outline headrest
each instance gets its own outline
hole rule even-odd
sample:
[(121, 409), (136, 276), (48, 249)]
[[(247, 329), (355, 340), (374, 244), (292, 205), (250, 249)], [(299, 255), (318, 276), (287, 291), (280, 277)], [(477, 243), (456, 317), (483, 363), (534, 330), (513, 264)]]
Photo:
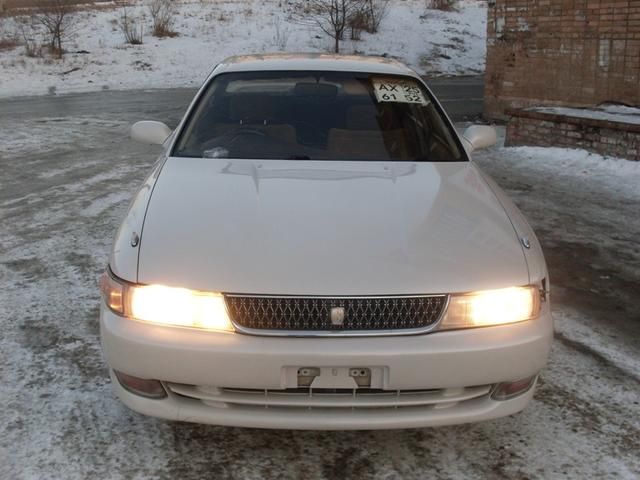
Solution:
[(353, 106), (348, 109), (346, 113), (346, 127), (350, 130), (380, 130), (378, 115), (378, 112), (375, 106), (371, 105), (362, 105), (360, 106)]
[(245, 94), (240, 95), (234, 95), (230, 97), (230, 101), (229, 108), (230, 118), (234, 121), (245, 123), (261, 124), (268, 120), (273, 118), (275, 110), (275, 99), (267, 95)]
[(338, 91), (337, 85), (308, 82), (298, 82), (295, 86), (294, 92), (296, 96), (311, 97), (327, 97), (336, 98)]

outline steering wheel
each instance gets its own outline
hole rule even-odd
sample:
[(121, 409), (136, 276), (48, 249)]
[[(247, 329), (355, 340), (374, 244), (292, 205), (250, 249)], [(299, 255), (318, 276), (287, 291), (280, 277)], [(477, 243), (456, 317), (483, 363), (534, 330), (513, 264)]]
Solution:
[(234, 132), (233, 133), (233, 138), (235, 138), (239, 136), (248, 135), (264, 137), (268, 136), (266, 134), (266, 133), (256, 128), (248, 127), (246, 128), (242, 128)]
[(261, 139), (266, 139), (267, 137), (266, 133), (254, 128), (245, 128), (235, 131), (227, 132), (221, 135), (217, 136), (202, 144), (204, 150), (216, 147), (229, 148), (233, 147), (244, 137), (258, 137)]
[(252, 126), (266, 126), (279, 123), (275, 117), (269, 116), (266, 117), (262, 116), (246, 116), (239, 119), (240, 125), (245, 126), (251, 125)]

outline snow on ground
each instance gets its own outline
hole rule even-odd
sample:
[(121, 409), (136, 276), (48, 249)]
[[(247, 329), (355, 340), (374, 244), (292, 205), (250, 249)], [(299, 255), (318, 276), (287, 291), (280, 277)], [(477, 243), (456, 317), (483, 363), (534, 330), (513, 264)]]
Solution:
[(575, 185), (583, 183), (585, 187), (592, 190), (597, 189), (610, 192), (619, 197), (625, 197), (637, 199), (640, 193), (640, 163), (620, 158), (607, 157), (579, 149), (548, 147), (528, 147), (512, 147), (507, 150), (513, 163), (524, 167), (535, 168), (538, 173), (547, 176), (558, 176)]
[(583, 108), (553, 107), (535, 107), (529, 108), (529, 110), (546, 113), (562, 115), (573, 117), (593, 119), (634, 124), (640, 124), (640, 108), (626, 106), (624, 105), (605, 104), (597, 107), (587, 109)]
[[(615, 275), (624, 272), (631, 276), (637, 275), (640, 270), (640, 251), (632, 232), (640, 232), (640, 217), (635, 213), (640, 207), (640, 162), (604, 156), (578, 149), (538, 147), (513, 147), (501, 149), (497, 159), (485, 151), (477, 155), (483, 168), (492, 174), (494, 170), (518, 172), (520, 177), (528, 178), (534, 189), (542, 190), (541, 185), (550, 182), (562, 185), (563, 189), (554, 188), (549, 195), (536, 196), (536, 205), (528, 202), (523, 209), (529, 208), (541, 215), (533, 220), (536, 229), (544, 232), (548, 246), (553, 247), (561, 243), (588, 244), (592, 247), (603, 250), (600, 260), (593, 251), (583, 257), (595, 270), (595, 280), (587, 289), (593, 297), (616, 287)], [(556, 331), (596, 351), (640, 382), (640, 359), (636, 345), (620, 341), (614, 325), (591, 321), (573, 307), (554, 312)], [(515, 180), (516, 200), (520, 196), (532, 197), (528, 187), (521, 193), (519, 182)], [(567, 196), (563, 199), (563, 192), (580, 192), (573, 198)], [(563, 207), (573, 213), (577, 219), (567, 217)], [(636, 286), (635, 291), (640, 295), (640, 286)], [(507, 185), (515, 179), (505, 179)]]
[[(135, 108), (123, 111), (113, 91), (99, 114), (70, 109), (67, 97), (46, 99), (53, 105), (69, 110), (60, 116), (42, 115), (29, 107), (7, 116), (7, 103), (0, 103), (0, 145), (10, 145), (10, 150), (0, 150), (0, 277), (3, 281), (0, 297), (0, 478), (22, 479), (147, 478), (309, 478), (553, 479), (640, 478), (640, 421), (640, 325), (637, 308), (640, 280), (640, 217), (639, 162), (629, 162), (573, 150), (538, 148), (499, 148), (478, 152), (474, 160), (508, 192), (532, 223), (542, 242), (551, 273), (553, 315), (556, 320), (556, 342), (532, 403), (522, 414), (494, 421), (446, 428), (374, 432), (300, 432), (223, 428), (164, 421), (138, 415), (126, 409), (112, 394), (100, 350), (97, 319), (98, 291), (96, 280), (106, 264), (111, 241), (132, 193), (151, 166), (156, 150), (125, 140), (129, 123), (157, 109), (167, 96), (161, 92), (142, 92)], [(28, 136), (38, 126), (49, 129), (48, 135)]]
[[(175, 27), (179, 37), (160, 39), (150, 36), (150, 21), (146, 6), (141, 3), (127, 9), (128, 16), (146, 15), (146, 33), (141, 46), (126, 45), (117, 24), (122, 12), (117, 8), (80, 12), (77, 30), (65, 47), (69, 52), (61, 61), (46, 58), (30, 58), (24, 55), (24, 47), (0, 51), (0, 97), (114, 89), (150, 88), (199, 85), (215, 65), (226, 57), (239, 54), (285, 51), (290, 52), (319, 52), (331, 50), (332, 40), (316, 28), (291, 21), (292, 5), (278, 0), (205, 0), (179, 3)], [(461, 0), (459, 12), (444, 12), (426, 9), (424, 0), (394, 1), (390, 3), (387, 16), (377, 34), (362, 33), (362, 41), (343, 41), (342, 52), (397, 57), (422, 73), (433, 76), (442, 75), (478, 74), (484, 72), (486, 25), (486, 0)], [(18, 29), (15, 18), (0, 19), (0, 36), (11, 36)], [(89, 53), (72, 53), (85, 50)]]
[[(607, 472), (603, 478), (639, 478), (640, 466), (620, 465), (621, 446), (629, 440), (628, 433), (640, 438), (640, 423), (627, 408), (637, 412), (640, 404), (640, 345), (638, 341), (640, 318), (635, 304), (640, 295), (640, 249), (637, 239), (640, 232), (640, 162), (607, 157), (575, 149), (517, 147), (477, 152), (476, 160), (510, 195), (529, 220), (541, 241), (550, 272), (552, 309), (555, 322), (555, 340), (549, 366), (543, 374), (544, 385), (536, 394), (536, 400), (546, 404), (555, 404), (561, 414), (556, 417), (555, 408), (539, 419), (542, 428), (536, 442), (547, 436), (549, 445), (556, 443), (554, 428), (548, 428), (549, 421), (571, 426), (571, 433), (562, 436), (556, 450), (559, 455), (579, 456), (595, 477), (597, 468)], [(533, 478), (581, 478), (576, 470), (571, 467), (553, 475), (538, 472)], [(611, 438), (595, 450), (590, 441), (602, 436)], [(549, 458), (549, 451), (540, 450), (543, 455)], [(618, 415), (621, 421), (611, 420)]]

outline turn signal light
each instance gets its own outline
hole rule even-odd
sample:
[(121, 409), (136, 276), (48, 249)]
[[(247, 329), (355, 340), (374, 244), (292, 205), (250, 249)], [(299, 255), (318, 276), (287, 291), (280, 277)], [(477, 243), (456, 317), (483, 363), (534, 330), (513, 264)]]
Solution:
[(114, 373), (118, 381), (124, 389), (134, 394), (148, 398), (157, 399), (165, 398), (167, 395), (160, 381), (151, 379), (144, 379), (133, 376), (114, 370)]
[(528, 391), (536, 383), (537, 375), (512, 382), (504, 382), (497, 385), (492, 394), (492, 399), (502, 401), (510, 399), (520, 395)]

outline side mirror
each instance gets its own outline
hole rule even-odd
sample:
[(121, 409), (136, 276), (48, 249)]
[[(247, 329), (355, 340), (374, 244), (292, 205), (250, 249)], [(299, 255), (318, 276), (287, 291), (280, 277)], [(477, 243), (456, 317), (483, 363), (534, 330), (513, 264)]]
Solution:
[(132, 125), (130, 133), (132, 139), (141, 143), (162, 145), (167, 138), (171, 135), (172, 131), (168, 126), (161, 122), (153, 121), (140, 121)]
[(497, 134), (495, 129), (491, 126), (479, 125), (473, 125), (468, 127), (463, 134), (463, 139), (467, 142), (469, 147), (468, 151), (470, 152), (481, 149), (490, 147), (496, 144), (497, 140)]

